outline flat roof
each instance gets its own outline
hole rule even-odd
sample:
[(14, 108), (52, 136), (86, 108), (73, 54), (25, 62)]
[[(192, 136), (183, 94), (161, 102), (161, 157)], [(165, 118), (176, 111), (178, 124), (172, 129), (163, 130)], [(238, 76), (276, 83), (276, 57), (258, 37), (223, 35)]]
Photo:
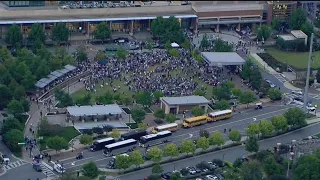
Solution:
[(197, 13), (202, 12), (213, 12), (230, 11), (241, 11), (258, 10), (262, 10), (264, 9), (264, 5), (262, 4), (250, 4), (252, 3), (245, 4), (241, 3), (242, 4), (221, 4), (203, 5), (197, 5), (193, 6), (193, 8)]
[(283, 40), (288, 41), (294, 40), (297, 38), (293, 36), (294, 35), (288, 34), (286, 35), (279, 35), (279, 38), (280, 36)]
[(83, 106), (73, 106), (67, 107), (67, 110), (71, 116), (83, 116), (104, 115), (113, 114), (113, 115), (122, 113), (122, 109), (116, 104), (113, 104), (109, 105), (101, 105)]
[(299, 39), (303, 39), (308, 37), (303, 31), (299, 30), (292, 30), (291, 33), (293, 36)]
[(200, 104), (207, 104), (210, 102), (205, 97), (201, 96), (183, 96), (179, 97), (162, 97), (160, 98), (161, 100), (166, 102), (169, 105), (183, 105)]
[(240, 65), (245, 64), (245, 60), (239, 55), (235, 52), (201, 52), (201, 57), (205, 59), (205, 61), (211, 65), (212, 66), (217, 66), (234, 65)]

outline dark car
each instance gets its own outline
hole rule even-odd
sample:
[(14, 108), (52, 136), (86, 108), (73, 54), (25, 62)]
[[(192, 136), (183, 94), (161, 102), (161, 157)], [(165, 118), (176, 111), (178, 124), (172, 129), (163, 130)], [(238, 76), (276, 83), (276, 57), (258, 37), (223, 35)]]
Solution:
[(33, 169), (34, 169), (38, 172), (42, 172), (42, 169), (40, 165), (38, 164), (33, 164)]
[(172, 173), (170, 172), (166, 172), (168, 173), (164, 173), (160, 176), (164, 179), (169, 180), (171, 176)]

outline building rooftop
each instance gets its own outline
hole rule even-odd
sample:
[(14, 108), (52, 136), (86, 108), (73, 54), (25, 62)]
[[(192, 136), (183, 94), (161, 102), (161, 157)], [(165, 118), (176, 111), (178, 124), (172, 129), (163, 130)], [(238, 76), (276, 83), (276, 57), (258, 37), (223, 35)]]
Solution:
[(235, 52), (201, 52), (201, 57), (205, 59), (205, 61), (211, 65), (216, 66), (233, 65), (241, 65), (245, 63), (245, 60), (239, 55)]
[(110, 105), (101, 105), (83, 106), (73, 106), (67, 107), (67, 109), (68, 113), (72, 116), (90, 116), (99, 115), (103, 115), (114, 114), (112, 115), (120, 114), (123, 112), (121, 108), (116, 104), (112, 104)]
[(279, 35), (279, 37), (280, 37), (285, 41), (289, 41), (294, 40), (297, 38), (295, 37), (294, 36), (290, 34), (285, 34), (287, 35)]
[(228, 11), (237, 11), (254, 10), (262, 10), (264, 9), (264, 5), (262, 4), (255, 4), (249, 3), (251, 4), (238, 3), (240, 4), (227, 4), (229, 5), (224, 4), (220, 4), (202, 5), (197, 5), (193, 6), (194, 11), (198, 13), (201, 12), (211, 12)]
[(291, 33), (293, 36), (299, 39), (303, 39), (308, 37), (307, 36), (303, 31), (299, 30), (292, 30)]
[(201, 96), (183, 96), (179, 97), (162, 97), (160, 98), (161, 100), (166, 102), (169, 105), (183, 105), (200, 104), (208, 104), (209, 102), (205, 97)]

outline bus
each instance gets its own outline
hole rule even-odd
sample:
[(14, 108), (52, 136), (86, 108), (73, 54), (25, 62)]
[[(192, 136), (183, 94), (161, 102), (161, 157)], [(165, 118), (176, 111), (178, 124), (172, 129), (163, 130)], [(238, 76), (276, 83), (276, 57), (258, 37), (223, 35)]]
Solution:
[(123, 140), (131, 139), (140, 140), (141, 137), (147, 135), (147, 132), (144, 130), (134, 130), (127, 133), (123, 134), (122, 134), (120, 139)]
[(184, 120), (183, 125), (184, 128), (187, 128), (200, 125), (207, 123), (208, 119), (208, 116), (207, 116), (203, 115), (205, 116), (200, 116), (188, 118)]
[(232, 110), (224, 110), (220, 111), (214, 112), (208, 114), (208, 120), (209, 122), (213, 122), (225, 119), (231, 118), (232, 116)]
[(115, 143), (115, 139), (111, 138), (105, 138), (103, 139), (97, 140), (93, 142), (93, 143), (90, 147), (90, 151), (95, 152), (93, 151), (98, 151), (104, 149), (106, 145), (110, 144)]
[(144, 147), (156, 144), (160, 144), (168, 140), (165, 138), (168, 137), (172, 135), (172, 132), (168, 130), (167, 131), (163, 131), (156, 134), (151, 134), (144, 136), (142, 136), (140, 140), (140, 144), (143, 148)]
[(169, 131), (173, 132), (178, 130), (178, 124), (176, 123), (171, 123), (169, 124), (163, 125), (155, 127), (152, 131), (153, 134), (155, 134), (159, 132), (165, 131)]
[(137, 142), (137, 140), (133, 139), (126, 139), (128, 140), (121, 141), (111, 144), (105, 146), (104, 154), (107, 155), (114, 150), (123, 148), (128, 146), (135, 145)]

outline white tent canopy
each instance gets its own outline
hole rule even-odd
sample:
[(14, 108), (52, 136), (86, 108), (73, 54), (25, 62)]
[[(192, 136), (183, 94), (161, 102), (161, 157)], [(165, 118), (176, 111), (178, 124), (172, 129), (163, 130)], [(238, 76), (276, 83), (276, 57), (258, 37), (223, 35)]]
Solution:
[(171, 42), (171, 47), (174, 48), (179, 48), (180, 47), (179, 44), (178, 44), (174, 42), (172, 44)]

